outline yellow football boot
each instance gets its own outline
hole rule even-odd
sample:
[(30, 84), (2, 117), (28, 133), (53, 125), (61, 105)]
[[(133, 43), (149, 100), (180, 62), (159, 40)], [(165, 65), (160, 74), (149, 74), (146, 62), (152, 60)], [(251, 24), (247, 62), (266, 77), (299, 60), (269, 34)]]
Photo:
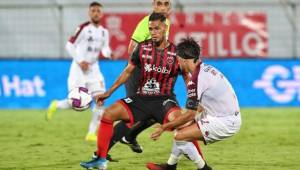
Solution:
[(57, 109), (57, 100), (53, 100), (50, 104), (47, 111), (46, 120), (50, 121), (52, 118)]

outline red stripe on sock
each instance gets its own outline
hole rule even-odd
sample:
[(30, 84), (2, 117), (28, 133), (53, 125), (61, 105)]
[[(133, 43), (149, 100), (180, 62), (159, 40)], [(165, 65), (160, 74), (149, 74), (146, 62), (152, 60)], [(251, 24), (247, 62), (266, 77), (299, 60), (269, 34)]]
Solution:
[(199, 144), (197, 140), (195, 140), (192, 142), (196, 148), (198, 152), (201, 156), (203, 160), (205, 160), (202, 152)]
[(98, 130), (97, 141), (97, 148), (98, 146), (97, 155), (101, 158), (102, 158), (106, 159), (108, 148), (113, 132), (113, 121), (103, 118), (102, 117), (101, 122)]

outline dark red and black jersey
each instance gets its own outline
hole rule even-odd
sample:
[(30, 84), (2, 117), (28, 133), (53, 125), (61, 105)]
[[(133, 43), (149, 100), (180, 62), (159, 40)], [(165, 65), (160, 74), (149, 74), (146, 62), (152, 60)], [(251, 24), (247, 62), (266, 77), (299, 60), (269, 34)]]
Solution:
[(176, 57), (176, 46), (172, 43), (164, 49), (156, 49), (151, 39), (140, 43), (139, 44), (134, 51), (131, 57), (130, 62), (137, 66), (141, 68), (140, 74), (140, 78), (139, 87), (137, 93), (140, 94), (149, 96), (153, 96), (174, 95), (173, 91), (176, 80), (180, 71), (179, 63)]

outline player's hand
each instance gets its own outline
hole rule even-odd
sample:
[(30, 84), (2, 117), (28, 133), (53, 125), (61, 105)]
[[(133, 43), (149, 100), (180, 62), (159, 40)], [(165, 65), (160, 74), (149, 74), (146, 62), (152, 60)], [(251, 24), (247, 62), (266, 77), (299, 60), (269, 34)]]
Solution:
[(96, 96), (96, 99), (97, 105), (103, 105), (103, 101), (111, 95), (110, 92), (109, 93), (108, 91), (104, 93)]
[(89, 64), (89, 63), (85, 61), (81, 61), (83, 62), (79, 63), (80, 67), (84, 72), (88, 70)]
[(152, 140), (156, 140), (159, 139), (159, 138), (164, 131), (160, 125), (159, 127), (157, 127), (155, 131), (150, 135), (150, 137)]
[(114, 52), (112, 52), (111, 55), (111, 59), (114, 60), (118, 59), (120, 57)]

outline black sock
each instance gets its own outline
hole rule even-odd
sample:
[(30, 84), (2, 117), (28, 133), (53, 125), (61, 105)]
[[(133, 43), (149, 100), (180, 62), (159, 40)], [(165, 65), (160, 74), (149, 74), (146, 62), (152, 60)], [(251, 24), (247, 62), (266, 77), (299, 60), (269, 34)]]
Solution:
[(171, 165), (167, 164), (167, 169), (170, 170), (176, 170), (177, 168), (177, 163), (173, 165)]
[(133, 125), (127, 134), (126, 132), (126, 140), (131, 141), (135, 140), (138, 134), (142, 132), (144, 130), (151, 126), (155, 123), (155, 120), (153, 119), (149, 119), (147, 120), (139, 121)]
[(124, 121), (122, 121), (118, 122), (114, 127), (114, 130), (113, 135), (110, 142), (109, 146), (108, 151), (118, 142), (120, 141), (123, 136), (128, 133), (130, 129), (129, 129)]

